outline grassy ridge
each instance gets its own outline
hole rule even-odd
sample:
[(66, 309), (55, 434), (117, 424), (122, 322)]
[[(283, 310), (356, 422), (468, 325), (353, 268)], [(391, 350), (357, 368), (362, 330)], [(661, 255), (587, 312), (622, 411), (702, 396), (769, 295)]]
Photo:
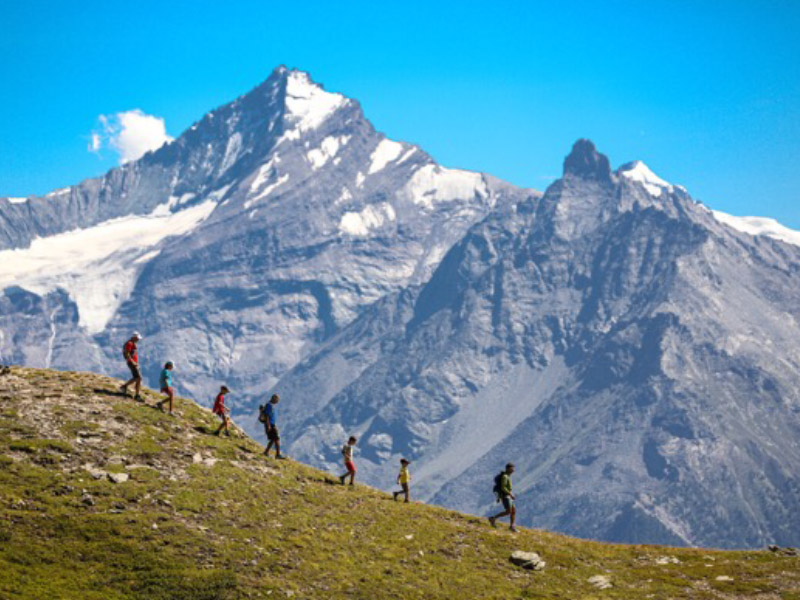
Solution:
[[(247, 437), (218, 438), (208, 434), (218, 425), (210, 412), (187, 400), (178, 399), (176, 418), (113, 394), (120, 382), (96, 375), (15, 368), (0, 380), (0, 598), (33, 600), (63, 598), (110, 600), (134, 599), (347, 598), (730, 598), (749, 597), (800, 600), (800, 559), (763, 552), (723, 552), (593, 543), (535, 530), (523, 530), (515, 537), (504, 528), (490, 529), (485, 520), (426, 505), (394, 503), (388, 495), (365, 486), (341, 487), (333, 476), (297, 463), (263, 458), (261, 446)], [(543, 572), (528, 572), (508, 562), (511, 551), (538, 551), (548, 564)], [(595, 575), (607, 575), (614, 587), (600, 591), (586, 580)], [(108, 473), (128, 474), (128, 481), (113, 483)], [(150, 405), (158, 396), (147, 390), (145, 398)], [(679, 562), (657, 563), (665, 555)]]

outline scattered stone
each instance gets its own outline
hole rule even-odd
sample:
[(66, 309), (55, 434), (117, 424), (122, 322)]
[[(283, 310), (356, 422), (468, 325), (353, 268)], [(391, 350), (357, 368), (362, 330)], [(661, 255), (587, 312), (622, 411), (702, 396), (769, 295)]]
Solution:
[(81, 501), (84, 505), (89, 506), (93, 506), (96, 504), (93, 498), (90, 494), (86, 493), (84, 493), (81, 498)]
[(414, 536), (412, 535), (414, 534), (409, 534), (404, 536), (404, 539), (408, 540), (412, 540)]
[(202, 461), (205, 466), (212, 467), (218, 462), (217, 459), (213, 458), (206, 458)]
[(587, 581), (592, 585), (598, 589), (602, 590), (611, 588), (613, 586), (608, 576), (602, 575), (597, 575), (590, 577)]
[(197, 464), (203, 461), (203, 457), (200, 453), (196, 453), (192, 456), (192, 460), (194, 464)]
[(782, 548), (776, 545), (768, 545), (768, 550), (774, 553), (793, 557), (798, 555), (797, 549), (790, 547)]
[(541, 558), (539, 554), (534, 552), (514, 551), (510, 557), (510, 561), (514, 564), (523, 568), (531, 570), (539, 571), (543, 570), (546, 564)]
[(11, 503), (11, 508), (14, 510), (23, 510), (27, 508), (27, 504), (25, 500), (21, 499), (15, 501)]
[(130, 476), (126, 473), (108, 473), (108, 478), (111, 482), (116, 483), (123, 483), (129, 480)]
[(676, 557), (664, 556), (660, 556), (655, 559), (655, 564), (660, 565), (675, 564), (679, 564), (680, 560)]
[(99, 469), (90, 464), (85, 464), (84, 468), (90, 475), (94, 479), (98, 480), (103, 478), (107, 476), (107, 473), (101, 469)]
[(716, 577), (716, 581), (725, 582), (733, 581), (733, 578), (729, 576), (725, 575), (721, 575)]
[(66, 495), (73, 492), (74, 488), (69, 485), (63, 485), (53, 490), (53, 495), (59, 496)]
[(154, 530), (158, 530), (158, 525), (155, 523), (153, 523), (151, 527)]

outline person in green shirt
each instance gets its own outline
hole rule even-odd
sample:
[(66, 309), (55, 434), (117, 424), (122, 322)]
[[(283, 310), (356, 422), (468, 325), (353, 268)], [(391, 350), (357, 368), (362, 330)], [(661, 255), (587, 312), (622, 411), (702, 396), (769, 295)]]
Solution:
[(513, 463), (508, 463), (503, 471), (499, 476), (499, 485), (497, 490), (498, 500), (502, 502), (504, 510), (496, 515), (488, 517), (490, 524), (496, 528), (496, 519), (510, 515), (510, 531), (516, 533), (515, 520), (516, 515), (515, 500), (515, 496), (512, 490), (512, 475), (515, 469)]

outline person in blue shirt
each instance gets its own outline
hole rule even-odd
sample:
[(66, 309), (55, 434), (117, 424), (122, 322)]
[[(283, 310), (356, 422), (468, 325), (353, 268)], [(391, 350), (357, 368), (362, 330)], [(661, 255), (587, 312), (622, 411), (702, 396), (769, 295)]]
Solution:
[(174, 368), (174, 362), (168, 361), (161, 372), (159, 377), (160, 391), (168, 397), (161, 401), (155, 405), (164, 413), (164, 403), (169, 402), (169, 415), (173, 414), (174, 393), (174, 389), (172, 386), (172, 371)]
[(264, 424), (266, 434), (268, 439), (268, 443), (265, 450), (264, 455), (268, 456), (273, 445), (275, 446), (277, 459), (281, 459), (286, 458), (281, 454), (280, 445), (280, 434), (277, 427), (276, 416), (276, 407), (280, 400), (279, 394), (273, 394), (270, 400), (262, 409), (262, 414), (261, 419)]

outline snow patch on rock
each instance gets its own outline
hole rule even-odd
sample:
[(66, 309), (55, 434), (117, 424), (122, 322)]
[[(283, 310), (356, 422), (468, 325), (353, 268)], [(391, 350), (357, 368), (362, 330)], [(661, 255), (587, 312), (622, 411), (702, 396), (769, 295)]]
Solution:
[(403, 144), (387, 139), (383, 139), (374, 150), (370, 158), (371, 163), (367, 174), (373, 174), (380, 171), (387, 165), (399, 157), (404, 148)]
[(266, 186), (259, 192), (255, 195), (251, 196), (244, 204), (244, 209), (247, 210), (255, 203), (270, 195), (276, 188), (284, 184), (289, 180), (289, 174), (283, 174), (276, 181)]
[(316, 170), (322, 167), (331, 159), (336, 156), (340, 148), (347, 144), (351, 136), (338, 136), (340, 137), (330, 136), (326, 137), (321, 143), (319, 148), (312, 149), (307, 154), (307, 158), (312, 166), (312, 170)]
[(347, 212), (342, 216), (339, 224), (339, 228), (342, 233), (354, 236), (368, 236), (371, 230), (379, 228), (385, 224), (396, 219), (396, 214), (394, 208), (386, 202), (375, 205), (366, 206), (361, 212)]
[(764, 236), (779, 240), (787, 243), (800, 246), (800, 231), (789, 229), (774, 219), (763, 217), (738, 217), (719, 211), (712, 210), (711, 212), (718, 221), (741, 232), (756, 236)]
[(653, 173), (646, 164), (641, 161), (634, 161), (620, 167), (619, 174), (628, 179), (640, 183), (653, 197), (660, 197), (663, 190), (671, 191), (673, 186)]
[(437, 203), (459, 199), (471, 199), (477, 196), (485, 199), (489, 197), (489, 192), (485, 181), (480, 173), (444, 168), (434, 164), (428, 164), (417, 170), (403, 189), (403, 194), (414, 203), (430, 209)]
[(297, 132), (307, 131), (319, 127), (333, 112), (350, 102), (343, 95), (324, 91), (322, 87), (312, 82), (307, 73), (294, 71), (287, 77), (286, 98), (286, 115), (295, 127)]

